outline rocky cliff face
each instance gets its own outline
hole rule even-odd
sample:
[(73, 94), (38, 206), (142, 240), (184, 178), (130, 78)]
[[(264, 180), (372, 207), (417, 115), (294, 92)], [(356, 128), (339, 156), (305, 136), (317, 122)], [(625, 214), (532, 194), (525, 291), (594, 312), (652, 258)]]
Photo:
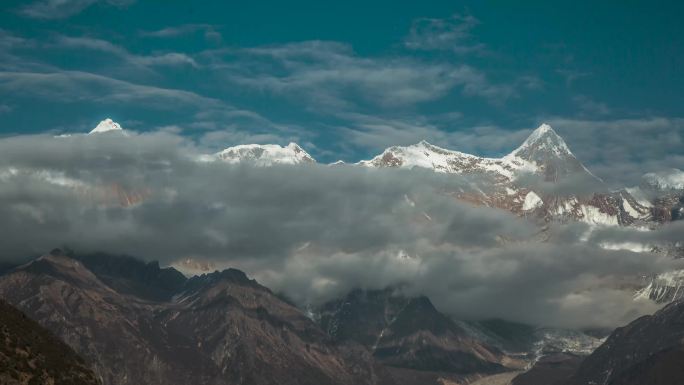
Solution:
[[(140, 270), (121, 267), (116, 274), (99, 277), (77, 259), (55, 251), (25, 265), (20, 266), (0, 277), (0, 297), (17, 306), (30, 317), (62, 339), (85, 358), (105, 385), (150, 384), (383, 384), (392, 382), (366, 349), (357, 344), (336, 343), (297, 309), (281, 300), (267, 289), (235, 269), (185, 280), (170, 297), (149, 294), (142, 283), (145, 279), (167, 275), (148, 266)], [(108, 262), (88, 262), (92, 266)], [(114, 280), (125, 284), (109, 285)]]
[(69, 347), (45, 329), (18, 310), (4, 301), (0, 300), (0, 383), (4, 385), (23, 385), (42, 384), (65, 385), (96, 385), (100, 383), (93, 372), (89, 369), (83, 360)]

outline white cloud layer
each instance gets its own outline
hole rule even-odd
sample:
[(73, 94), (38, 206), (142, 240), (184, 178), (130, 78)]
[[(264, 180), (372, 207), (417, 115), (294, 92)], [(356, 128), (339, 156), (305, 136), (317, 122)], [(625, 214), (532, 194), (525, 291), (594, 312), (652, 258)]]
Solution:
[[(213, 261), (216, 265), (240, 267), (274, 290), (283, 292), (300, 303), (320, 302), (357, 287), (380, 288), (389, 285), (404, 285), (409, 292), (427, 294), (442, 310), (463, 318), (501, 317), (526, 322), (567, 327), (614, 326), (653, 310), (654, 304), (631, 301), (632, 292), (615, 288), (634, 286), (638, 277), (677, 268), (679, 263), (653, 254), (601, 249), (598, 244), (622, 240), (623, 233), (595, 232), (588, 243), (580, 239), (587, 229), (582, 224), (549, 226), (547, 241), (540, 241), (537, 225), (507, 212), (456, 201), (448, 192), (476, 181), (417, 170), (375, 170), (349, 166), (271, 167), (263, 168), (194, 161), (200, 150), (191, 142), (168, 131), (158, 133), (119, 135), (79, 135), (57, 138), (44, 135), (0, 139), (0, 226), (4, 229), (2, 258), (15, 260), (39, 254), (62, 244), (81, 252), (102, 251), (135, 255), (168, 263), (189, 257)], [(678, 229), (667, 227), (660, 231), (639, 234), (641, 241), (671, 237)]]

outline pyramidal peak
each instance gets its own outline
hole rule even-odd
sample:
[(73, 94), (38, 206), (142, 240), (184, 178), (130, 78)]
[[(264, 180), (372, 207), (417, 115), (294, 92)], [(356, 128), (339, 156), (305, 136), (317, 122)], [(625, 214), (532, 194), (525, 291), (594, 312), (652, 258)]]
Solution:
[(94, 129), (89, 132), (89, 134), (101, 133), (114, 131), (123, 132), (122, 126), (116, 122), (109, 118), (101, 121)]
[(544, 140), (550, 140), (558, 142), (562, 147), (568, 148), (564, 141), (553, 129), (549, 124), (543, 123), (537, 128), (532, 132), (525, 142), (529, 143), (533, 143), (538, 142)]
[(557, 135), (553, 129), (550, 125), (546, 123), (542, 123), (538, 128), (534, 130), (532, 134), (531, 133), (530, 138), (538, 138), (546, 134), (550, 134)]
[(504, 160), (511, 162), (520, 161), (533, 164), (537, 168), (537, 172), (542, 173), (547, 181), (556, 181), (568, 175), (580, 173), (585, 175), (592, 180), (599, 183), (603, 183), (600, 179), (591, 173), (575, 156), (571, 151), (563, 139), (548, 124), (544, 123), (532, 132), (522, 145), (509, 154), (503, 157)]
[(522, 144), (507, 157), (518, 157), (527, 160), (535, 160), (535, 158), (543, 157), (547, 158), (551, 156), (561, 157), (574, 156), (565, 142), (553, 129), (550, 125), (543, 123), (529, 135), (529, 136)]

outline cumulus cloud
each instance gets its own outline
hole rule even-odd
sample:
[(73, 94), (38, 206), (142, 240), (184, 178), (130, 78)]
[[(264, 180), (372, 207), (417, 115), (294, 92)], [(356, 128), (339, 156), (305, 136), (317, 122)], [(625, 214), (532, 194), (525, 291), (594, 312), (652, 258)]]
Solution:
[(538, 225), (503, 211), (456, 201), (450, 193), (478, 181), (419, 170), (377, 170), (351, 166), (263, 167), (196, 161), (196, 156), (205, 150), (167, 130), (163, 132), (127, 135), (22, 136), (0, 139), (0, 224), (5, 231), (2, 258), (15, 260), (38, 254), (62, 244), (81, 252), (100, 251), (131, 254), (168, 263), (189, 257), (211, 261), (217, 266), (240, 267), (274, 290), (281, 291), (302, 304), (322, 302), (356, 287), (375, 288), (402, 284), (408, 292), (428, 294), (442, 310), (463, 318), (501, 317), (527, 322), (563, 326), (613, 326), (652, 309), (651, 305), (626, 300), (632, 293), (614, 289), (642, 274), (652, 274), (673, 268), (674, 262), (654, 255), (604, 250), (592, 243), (578, 241), (586, 227), (553, 227), (541, 238)]

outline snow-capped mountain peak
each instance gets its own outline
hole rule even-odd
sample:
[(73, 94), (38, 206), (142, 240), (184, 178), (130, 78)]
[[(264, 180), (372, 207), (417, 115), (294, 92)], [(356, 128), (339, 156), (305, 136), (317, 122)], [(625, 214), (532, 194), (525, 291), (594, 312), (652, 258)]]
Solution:
[(536, 172), (544, 176), (545, 180), (555, 182), (569, 175), (575, 175), (584, 174), (590, 179), (595, 181), (601, 183), (600, 179), (591, 174), (577, 158), (573, 154), (563, 139), (552, 129), (550, 125), (544, 123), (534, 130), (524, 142), (519, 147), (509, 154), (503, 157), (503, 159), (513, 162), (517, 161), (529, 164), (533, 164), (536, 168)]
[(364, 160), (356, 163), (361, 166), (377, 168), (391, 167), (396, 168), (420, 168), (429, 169), (437, 172), (455, 174), (480, 174), (487, 175), (497, 182), (508, 182), (512, 180), (517, 169), (523, 167), (522, 161), (512, 162), (500, 159), (481, 157), (457, 151), (445, 149), (431, 144), (424, 140), (410, 146), (393, 146), (386, 149), (379, 155), (369, 160)]
[(515, 156), (526, 160), (533, 161), (541, 155), (545, 157), (552, 155), (559, 157), (570, 156), (574, 156), (565, 142), (553, 129), (550, 125), (544, 123), (532, 132), (522, 145), (512, 152), (509, 156), (511, 157)]
[(108, 132), (117, 131), (122, 132), (123, 130), (121, 126), (116, 122), (109, 118), (106, 119), (101, 121), (94, 129), (89, 132), (89, 134)]
[(511, 180), (516, 172), (523, 171), (543, 174), (548, 180), (555, 181), (565, 175), (579, 171), (588, 172), (574, 156), (565, 142), (548, 124), (540, 124), (516, 150), (501, 158), (487, 158), (442, 148), (431, 144), (425, 140), (409, 146), (393, 146), (388, 148), (381, 154), (370, 160), (358, 162), (362, 165), (372, 167), (396, 167), (409, 168), (418, 167), (432, 169), (436, 171), (450, 173), (466, 173), (477, 172), (492, 173), (499, 176), (498, 181)]
[(252, 163), (259, 166), (270, 166), (276, 164), (297, 164), (316, 163), (315, 159), (297, 144), (293, 142), (284, 147), (278, 145), (268, 144), (264, 145), (256, 144), (248, 144), (229, 147), (215, 154), (218, 159), (230, 163)]

